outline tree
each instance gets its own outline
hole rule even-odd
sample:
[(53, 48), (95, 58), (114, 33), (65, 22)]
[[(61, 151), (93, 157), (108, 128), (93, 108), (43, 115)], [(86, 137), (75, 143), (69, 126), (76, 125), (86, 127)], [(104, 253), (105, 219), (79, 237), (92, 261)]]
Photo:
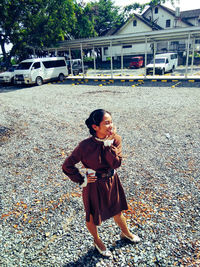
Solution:
[(73, 38), (77, 39), (80, 38), (84, 38), (97, 36), (94, 26), (95, 25), (94, 18), (95, 17), (91, 16), (91, 9), (90, 4), (85, 5), (84, 3), (75, 3), (75, 7), (76, 21), (75, 25), (72, 30), (72, 34)]
[[(1, 19), (0, 24), (0, 43), (3, 55), (5, 61), (9, 64), (11, 57), (17, 54), (24, 58), (29, 53), (33, 54), (33, 49), (41, 49), (45, 47), (49, 47), (56, 44), (58, 41), (63, 40), (65, 35), (70, 32), (74, 25), (75, 21), (74, 5), (73, 0), (1, 0), (0, 9), (0, 15)], [(8, 55), (5, 50), (5, 45), (11, 43), (14, 45)]]
[(94, 28), (98, 36), (102, 36), (106, 34), (108, 31), (114, 27), (120, 26), (124, 20), (123, 16), (120, 12), (120, 8), (114, 5), (113, 1), (111, 0), (100, 0), (97, 2), (91, 2), (89, 5), (88, 3), (91, 14), (92, 19), (93, 17), (94, 23)]

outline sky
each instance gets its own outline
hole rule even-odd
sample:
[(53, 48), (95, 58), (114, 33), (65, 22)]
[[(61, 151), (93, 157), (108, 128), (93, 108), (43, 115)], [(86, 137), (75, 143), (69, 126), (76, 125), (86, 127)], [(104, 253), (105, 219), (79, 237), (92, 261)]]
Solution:
[[(175, 5), (180, 7), (180, 11), (191, 10), (196, 9), (200, 9), (200, 1), (198, 0), (178, 0), (180, 1), (175, 0), (173, 1), (177, 4)], [(114, 0), (115, 4), (118, 6), (123, 6), (121, 7), (128, 5), (135, 3), (133, 2), (138, 2), (142, 4), (145, 3), (149, 2), (149, 0), (131, 0)], [(175, 9), (170, 3), (170, 1), (167, 1), (169, 2), (164, 4), (164, 5), (170, 8)], [(84, 1), (88, 2), (91, 0), (86, 0)]]

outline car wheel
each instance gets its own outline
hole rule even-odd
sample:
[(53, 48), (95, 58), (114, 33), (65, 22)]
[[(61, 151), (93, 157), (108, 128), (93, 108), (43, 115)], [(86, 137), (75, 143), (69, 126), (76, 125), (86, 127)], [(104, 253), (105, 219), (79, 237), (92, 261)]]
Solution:
[(78, 70), (74, 70), (73, 73), (74, 77), (75, 76), (79, 74), (79, 71)]
[(58, 78), (59, 80), (59, 81), (63, 82), (65, 77), (64, 74), (61, 73)]
[(39, 75), (36, 79), (36, 84), (37, 86), (41, 86), (43, 84), (43, 80)]
[(14, 84), (14, 77), (12, 77), (11, 80), (11, 84)]
[(165, 71), (163, 68), (161, 71), (161, 75), (164, 75)]

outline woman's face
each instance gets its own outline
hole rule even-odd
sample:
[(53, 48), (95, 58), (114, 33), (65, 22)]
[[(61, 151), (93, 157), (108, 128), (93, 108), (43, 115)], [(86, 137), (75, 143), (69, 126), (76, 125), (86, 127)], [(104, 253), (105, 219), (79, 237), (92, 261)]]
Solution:
[(110, 136), (113, 134), (113, 126), (112, 117), (107, 113), (105, 113), (101, 122), (99, 126), (95, 125), (93, 125), (93, 129), (96, 131), (96, 135), (97, 137), (102, 139)]

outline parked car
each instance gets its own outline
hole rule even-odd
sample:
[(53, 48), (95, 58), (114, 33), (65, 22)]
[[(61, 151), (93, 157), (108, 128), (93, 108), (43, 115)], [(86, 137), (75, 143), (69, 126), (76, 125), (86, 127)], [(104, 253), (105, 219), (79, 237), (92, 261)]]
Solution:
[(142, 56), (135, 56), (137, 57), (132, 57), (131, 60), (129, 67), (132, 68), (139, 68), (143, 66), (144, 62), (144, 61)]
[(0, 83), (4, 83), (8, 84), (9, 83), (13, 83), (14, 81), (14, 71), (17, 67), (19, 65), (13, 65), (13, 66), (9, 68), (4, 72), (0, 73)]
[[(172, 71), (170, 72), (172, 72), (177, 68), (178, 62), (178, 57), (176, 53), (167, 53), (163, 54), (157, 54), (155, 57), (155, 73), (161, 74), (162, 75), (166, 72)], [(146, 67), (146, 73), (148, 74), (153, 73), (154, 64), (154, 60), (152, 58), (152, 61)]]
[[(83, 73), (82, 60), (80, 59), (72, 59), (70, 63), (70, 60), (67, 61), (68, 68), (69, 74), (73, 73), (73, 75), (78, 75), (79, 73)], [(88, 70), (88, 66), (86, 65), (84, 65), (84, 74), (86, 74)], [(71, 64), (72, 66), (72, 72), (71, 69)]]
[(45, 57), (47, 58), (42, 58), (28, 59), (21, 62), (18, 67), (15, 71), (14, 82), (16, 84), (31, 84), (42, 85), (44, 81), (45, 82), (54, 79), (58, 80), (63, 81), (68, 74), (68, 70), (66, 61), (64, 57)]

